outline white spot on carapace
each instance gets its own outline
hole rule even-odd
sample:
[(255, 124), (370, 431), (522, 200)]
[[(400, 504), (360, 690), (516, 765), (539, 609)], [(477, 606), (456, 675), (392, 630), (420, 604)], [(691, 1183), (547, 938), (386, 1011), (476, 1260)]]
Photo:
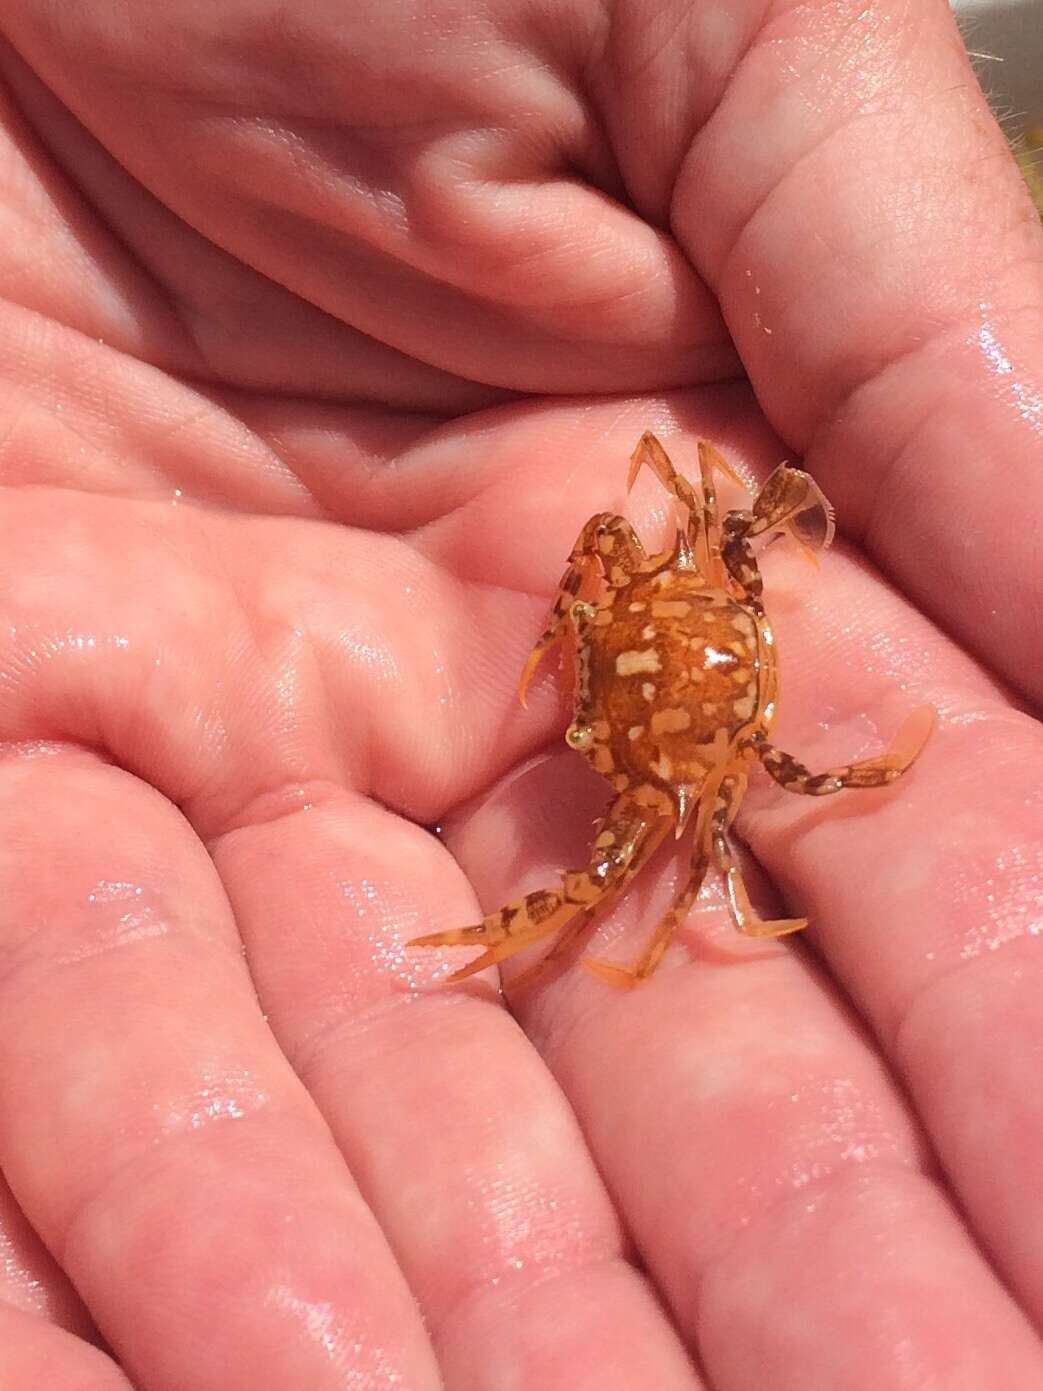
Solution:
[(642, 601), (633, 601), (628, 606), (628, 612), (635, 613), (643, 612), (646, 608), (646, 604)]
[(641, 635), (644, 640), (648, 641), (653, 640), (656, 636), (657, 630), (655, 624), (648, 624), (643, 629)]
[(689, 602), (682, 600), (658, 600), (652, 602), (651, 611), (653, 617), (658, 618), (684, 617), (690, 612), (691, 606)]
[(718, 766), (727, 755), (730, 742), (730, 730), (722, 723), (717, 728), (711, 741), (701, 745), (694, 746), (690, 751), (691, 757), (708, 768)]
[(645, 727), (644, 725), (636, 725), (628, 728), (628, 739), (632, 741), (636, 740), (644, 733)]
[(615, 841), (615, 837), (613, 832), (606, 829), (599, 834), (594, 841), (594, 848), (599, 849), (603, 849), (613, 845)]
[(751, 718), (754, 710), (755, 702), (752, 695), (748, 695), (736, 700), (733, 704), (733, 709), (735, 716), (742, 720), (746, 720)]
[(594, 769), (598, 772), (605, 774), (611, 773), (615, 767), (611, 752), (605, 745), (599, 745), (594, 748), (592, 762)]
[(616, 659), (615, 667), (617, 675), (626, 676), (661, 671), (661, 665), (658, 653), (653, 648), (641, 650), (633, 649), (619, 654)]
[(649, 767), (654, 773), (665, 781), (669, 781), (672, 776), (673, 768), (671, 759), (664, 753), (660, 752), (660, 756), (658, 762), (650, 762)]
[(677, 707), (655, 712), (651, 718), (651, 729), (653, 736), (657, 737), (663, 734), (680, 732), (689, 728), (691, 724), (691, 717), (688, 710)]
[(706, 666), (711, 668), (721, 666), (733, 667), (736, 657), (732, 652), (720, 649), (708, 643), (705, 648), (704, 655), (704, 662)]
[(656, 688), (654, 684), (650, 682), (645, 682), (642, 686), (642, 696), (646, 701), (651, 703), (656, 698)]

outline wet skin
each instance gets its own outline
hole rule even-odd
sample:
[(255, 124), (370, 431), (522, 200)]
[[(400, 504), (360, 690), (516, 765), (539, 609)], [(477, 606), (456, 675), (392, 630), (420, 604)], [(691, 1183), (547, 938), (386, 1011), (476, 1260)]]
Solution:
[[(1043, 510), (1043, 275), (1039, 225), (940, 0), (815, 3), (354, 3), (12, 3), (0, 18), (0, 595), (0, 1383), (65, 1391), (499, 1391), (510, 1385), (573, 1391), (910, 1391), (1037, 1391), (1043, 1380), (1041, 1017), (1043, 575), (1034, 520)], [(824, 798), (792, 796), (754, 762), (734, 825), (711, 814), (707, 857), (734, 863), (691, 897), (651, 980), (627, 993), (572, 967), (518, 990), (527, 959), (446, 987), (468, 952), (405, 947), (560, 883), (559, 870), (641, 855), (648, 821), (637, 807), (598, 851), (592, 829), (616, 790), (560, 739), (573, 716), (549, 659), (518, 708), (516, 684), (586, 519), (625, 512), (650, 553), (671, 553), (687, 504), (644, 467), (625, 498), (625, 458), (649, 428), (696, 487), (699, 438), (714, 441), (754, 494), (782, 458), (800, 466), (835, 504), (844, 535), (813, 572), (792, 544), (751, 541), (779, 654), (782, 779), (877, 755), (918, 705), (938, 707), (939, 727), (897, 785)], [(575, 949), (630, 968), (696, 876), (662, 816), (662, 850)], [(731, 922), (742, 875), (764, 921), (811, 921), (794, 939), (748, 940)]]

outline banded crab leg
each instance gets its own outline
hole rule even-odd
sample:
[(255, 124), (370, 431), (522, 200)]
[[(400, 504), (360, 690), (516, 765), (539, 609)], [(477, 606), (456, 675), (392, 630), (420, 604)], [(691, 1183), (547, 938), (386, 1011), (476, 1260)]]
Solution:
[(570, 624), (570, 613), (575, 603), (582, 602), (596, 592), (599, 567), (609, 588), (620, 588), (647, 556), (631, 525), (625, 519), (610, 513), (599, 513), (590, 518), (583, 528), (573, 548), (543, 632), (532, 649), (523, 669), (518, 692), (521, 703), (525, 706), (527, 688), (543, 656), (567, 635)]
[[(535, 891), (509, 904), (476, 925), (425, 935), (412, 940), (408, 946), (474, 945), (485, 948), (479, 956), (446, 978), (448, 983), (458, 981), (511, 956), (560, 929), (568, 927), (579, 915), (584, 923), (638, 873), (667, 834), (671, 821), (638, 805), (628, 793), (617, 798), (598, 825), (589, 864), (583, 869), (563, 872), (560, 889)], [(540, 962), (525, 978), (530, 981), (545, 962)], [(569, 931), (570, 942), (578, 932)], [(553, 949), (549, 955), (561, 955)]]
[(762, 738), (754, 740), (753, 745), (764, 767), (774, 780), (787, 791), (805, 795), (820, 796), (834, 793), (846, 788), (869, 788), (883, 786), (898, 779), (921, 753), (936, 720), (936, 713), (932, 706), (922, 706), (913, 710), (906, 718), (888, 749), (876, 756), (814, 774), (792, 756)]

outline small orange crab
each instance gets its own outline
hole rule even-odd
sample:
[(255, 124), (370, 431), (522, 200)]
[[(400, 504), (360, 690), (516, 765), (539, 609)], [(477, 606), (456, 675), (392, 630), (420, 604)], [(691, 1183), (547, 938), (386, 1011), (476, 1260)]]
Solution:
[(672, 828), (678, 838), (694, 815), (691, 871), (683, 889), (631, 967), (587, 959), (585, 964), (606, 982), (629, 987), (651, 975), (699, 890), (712, 859), (725, 876), (729, 909), (736, 929), (754, 937), (777, 937), (806, 927), (806, 919), (761, 921), (753, 911), (727, 835), (746, 786), (748, 764), (757, 759), (785, 790), (819, 797), (849, 787), (873, 788), (897, 780), (916, 758), (930, 733), (935, 712), (923, 706), (908, 716), (891, 747), (882, 755), (815, 774), (768, 741), (778, 693), (777, 651), (762, 601), (762, 580), (750, 542), (768, 533), (787, 533), (811, 554), (828, 546), (833, 536), (832, 510), (811, 476), (784, 463), (768, 478), (749, 510), (730, 511), (719, 520), (714, 483), (715, 471), (742, 483), (710, 444), (699, 441), (700, 492), (676, 472), (658, 438), (646, 431), (632, 455), (628, 489), (644, 463), (688, 511), (673, 549), (649, 557), (628, 522), (610, 513), (596, 514), (584, 527), (573, 549), (549, 619), (521, 674), (520, 699), (545, 652), (569, 638), (575, 656), (575, 717), (564, 738), (611, 782), (617, 796), (597, 825), (590, 862), (584, 869), (564, 871), (560, 888), (532, 892), (472, 926), (417, 937), (411, 946), (476, 945), (485, 951), (447, 979), (460, 980), (564, 928), (556, 942), (527, 978), (562, 956), (600, 910), (639, 872)]

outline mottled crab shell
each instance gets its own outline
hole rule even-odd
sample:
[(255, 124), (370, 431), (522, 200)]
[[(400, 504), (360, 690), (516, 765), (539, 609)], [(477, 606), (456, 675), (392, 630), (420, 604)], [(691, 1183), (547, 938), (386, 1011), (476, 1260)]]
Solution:
[(653, 574), (636, 574), (627, 586), (609, 593), (578, 633), (576, 652), (576, 704), (568, 741), (620, 789), (648, 779), (667, 788), (699, 785), (750, 727), (768, 727), (775, 680), (774, 647), (754, 612), (721, 590), (709, 587), (696, 571), (675, 569), (672, 558)]

